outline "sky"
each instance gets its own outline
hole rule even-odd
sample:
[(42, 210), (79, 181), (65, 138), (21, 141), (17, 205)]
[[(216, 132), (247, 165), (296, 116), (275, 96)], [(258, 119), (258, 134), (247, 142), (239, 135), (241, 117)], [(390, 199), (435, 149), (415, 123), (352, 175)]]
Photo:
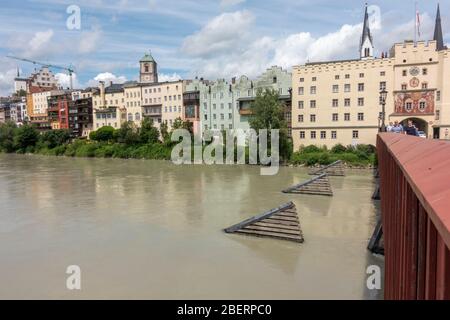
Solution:
[[(36, 68), (33, 64), (7, 59), (7, 54), (62, 66), (71, 66), (75, 69), (74, 82), (77, 88), (97, 85), (99, 80), (119, 82), (137, 80), (139, 72), (139, 59), (150, 50), (158, 64), (160, 81), (201, 77), (210, 79), (238, 77), (244, 75), (255, 78), (270, 66), (277, 65), (290, 70), (294, 66), (305, 62), (357, 58), (366, 1), (358, 0), (139, 0), (2, 0), (0, 12), (0, 95), (5, 96), (13, 91), (13, 80), (19, 67), (22, 76), (27, 76)], [(376, 56), (389, 50), (394, 43), (414, 38), (415, 0), (375, 0), (368, 3)], [(432, 39), (437, 2), (433, 0), (417, 1), (421, 24), (421, 40)], [(440, 0), (445, 41), (450, 44), (450, 0)], [(69, 29), (66, 24), (72, 13), (66, 10), (75, 4), (80, 10), (80, 29)], [(62, 86), (69, 86), (69, 78), (63, 71), (54, 69)]]

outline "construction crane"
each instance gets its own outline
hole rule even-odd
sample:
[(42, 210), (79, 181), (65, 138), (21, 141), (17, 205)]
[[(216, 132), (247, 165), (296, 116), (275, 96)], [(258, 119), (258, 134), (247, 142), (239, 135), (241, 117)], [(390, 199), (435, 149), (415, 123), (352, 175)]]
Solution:
[(44, 63), (39, 62), (28, 59), (12, 56), (7, 56), (7, 58), (13, 59), (17, 60), (31, 63), (35, 65), (39, 65), (45, 67), (46, 67), (63, 70), (67, 71), (70, 78), (70, 88), (72, 91), (73, 87), (73, 75), (74, 71), (72, 67), (63, 67), (55, 65)]

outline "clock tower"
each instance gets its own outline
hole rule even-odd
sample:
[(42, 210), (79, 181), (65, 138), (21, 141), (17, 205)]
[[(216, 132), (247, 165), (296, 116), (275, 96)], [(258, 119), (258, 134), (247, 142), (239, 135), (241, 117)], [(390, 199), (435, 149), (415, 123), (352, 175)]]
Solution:
[(140, 61), (140, 83), (157, 83), (158, 81), (158, 77), (157, 64), (153, 57), (152, 57), (151, 53), (147, 53)]

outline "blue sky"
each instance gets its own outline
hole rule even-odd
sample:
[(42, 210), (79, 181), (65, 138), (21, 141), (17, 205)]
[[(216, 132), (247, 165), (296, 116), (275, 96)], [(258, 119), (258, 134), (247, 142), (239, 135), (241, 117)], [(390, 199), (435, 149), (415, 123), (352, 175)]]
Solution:
[[(162, 79), (202, 77), (211, 78), (238, 76), (244, 74), (254, 77), (275, 63), (289, 69), (293, 65), (310, 61), (357, 57), (357, 51), (365, 1), (349, 0), (340, 1), (318, 0), (157, 0), (2, 0), (0, 15), (0, 96), (11, 92), (15, 68), (19, 66), (25, 75), (32, 71), (33, 65), (17, 62), (3, 57), (9, 54), (61, 65), (73, 65), (76, 70), (78, 86), (95, 85), (95, 79), (110, 79), (115, 81), (136, 80), (138, 73), (138, 61), (149, 49), (157, 61)], [(377, 52), (388, 51), (392, 43), (414, 38), (414, 0), (382, 0), (371, 2), (372, 24)], [(417, 1), (422, 21), (422, 39), (432, 38), (437, 1)], [(66, 23), (68, 16), (66, 10), (69, 5), (78, 5), (81, 10), (81, 30), (67, 30)], [(441, 1), (441, 9), (446, 42), (450, 40), (449, 1)], [(61, 80), (67, 84), (67, 80), (61, 74)]]

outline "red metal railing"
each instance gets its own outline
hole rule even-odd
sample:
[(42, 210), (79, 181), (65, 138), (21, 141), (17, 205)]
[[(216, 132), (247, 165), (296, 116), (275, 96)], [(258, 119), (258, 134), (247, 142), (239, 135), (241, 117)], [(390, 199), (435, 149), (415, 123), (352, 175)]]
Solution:
[(401, 299), (413, 300), (417, 299), (438, 300), (450, 299), (450, 142), (430, 140), (390, 133), (379, 134), (377, 143), (380, 178), (382, 219), (383, 225), (385, 253), (385, 299), (394, 300)]

